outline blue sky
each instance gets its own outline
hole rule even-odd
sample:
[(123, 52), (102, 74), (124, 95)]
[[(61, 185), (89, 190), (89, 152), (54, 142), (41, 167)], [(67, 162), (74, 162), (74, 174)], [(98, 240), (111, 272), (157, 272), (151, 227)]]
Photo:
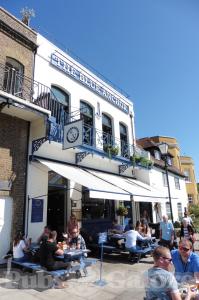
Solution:
[(58, 45), (70, 50), (107, 78), (129, 94), (134, 104), (136, 133), (137, 138), (156, 135), (170, 136), (176, 138), (180, 146), (181, 154), (191, 156), (195, 163), (196, 178), (199, 182), (199, 142), (198, 131), (199, 95), (199, 0), (60, 0), (54, 1), (44, 0), (40, 1), (30, 0), (19, 0), (15, 1), (7, 0), (1, 0), (1, 6), (20, 19), (20, 9), (26, 6), (35, 10), (36, 17), (31, 19), (31, 27), (37, 30)]

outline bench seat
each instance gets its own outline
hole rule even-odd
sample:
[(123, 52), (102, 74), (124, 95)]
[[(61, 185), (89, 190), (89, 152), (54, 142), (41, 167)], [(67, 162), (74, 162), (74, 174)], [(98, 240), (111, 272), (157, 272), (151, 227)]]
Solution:
[(137, 259), (138, 264), (140, 260), (142, 255), (144, 255), (152, 252), (153, 248), (152, 250), (152, 247), (146, 247), (142, 249), (133, 250), (125, 249), (129, 251), (131, 255), (137, 255), (138, 258)]

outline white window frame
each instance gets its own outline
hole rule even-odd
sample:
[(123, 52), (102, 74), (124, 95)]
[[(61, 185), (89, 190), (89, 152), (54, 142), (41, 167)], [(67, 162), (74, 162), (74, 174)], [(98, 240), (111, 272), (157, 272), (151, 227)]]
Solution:
[(180, 190), (180, 182), (179, 177), (174, 176), (176, 177), (174, 177), (175, 188), (179, 190)]

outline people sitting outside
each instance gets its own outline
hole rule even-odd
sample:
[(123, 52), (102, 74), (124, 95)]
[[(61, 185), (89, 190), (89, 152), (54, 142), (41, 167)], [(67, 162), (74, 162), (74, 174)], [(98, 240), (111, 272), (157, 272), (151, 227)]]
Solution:
[(41, 234), (37, 240), (37, 243), (40, 244), (45, 241), (49, 238), (49, 233), (50, 235), (51, 230), (49, 226), (45, 226), (42, 233)]
[(67, 232), (69, 235), (70, 236), (73, 230), (74, 229), (80, 230), (79, 229), (79, 225), (76, 217), (73, 213), (70, 217), (70, 218), (67, 224)]
[(193, 245), (195, 241), (195, 236), (194, 231), (192, 227), (188, 222), (187, 219), (183, 219), (181, 227), (180, 235), (180, 239), (183, 238), (190, 240), (192, 243)]
[[(182, 299), (180, 293), (178, 289), (178, 284), (174, 276), (170, 271), (172, 266), (172, 260), (170, 252), (168, 248), (162, 246), (158, 246), (153, 252), (154, 266), (147, 271), (144, 276), (145, 277), (144, 282), (145, 282), (146, 300), (151, 300), (155, 299), (162, 300), (178, 300)], [(189, 287), (187, 289), (187, 294), (184, 300), (189, 300), (195, 296), (196, 292), (191, 291)]]
[(86, 249), (86, 244), (84, 239), (79, 232), (80, 231), (76, 228), (75, 227), (71, 233), (71, 236), (69, 240), (69, 247), (73, 249)]
[(172, 222), (168, 220), (168, 216), (166, 215), (163, 216), (163, 220), (164, 221), (160, 222), (160, 239), (159, 244), (161, 245), (169, 248), (172, 249), (174, 241), (174, 228)]
[(139, 247), (137, 244), (137, 241), (142, 241), (144, 242), (149, 239), (147, 237), (143, 237), (138, 231), (134, 230), (134, 228), (132, 224), (130, 227), (130, 230), (124, 233), (125, 239), (125, 247), (130, 253), (135, 252), (142, 249), (140, 245)]
[(147, 223), (146, 224), (142, 218), (141, 223), (141, 235), (143, 235), (143, 236), (151, 238), (151, 229)]
[(142, 231), (143, 229), (140, 221), (138, 220), (136, 221), (135, 230), (142, 235)]
[(194, 279), (198, 281), (199, 279), (199, 256), (193, 252), (192, 251), (192, 245), (191, 241), (186, 239), (182, 239), (179, 243), (179, 248), (171, 251), (172, 259), (175, 269), (175, 276), (178, 282), (189, 281)]
[(70, 263), (61, 261), (57, 261), (55, 258), (55, 256), (59, 256), (64, 255), (64, 251), (57, 246), (56, 237), (57, 239), (57, 232), (55, 231), (51, 231), (47, 240), (42, 243), (40, 247), (40, 260), (41, 266), (42, 266), (46, 267), (49, 271), (62, 269), (66, 269), (70, 268)]
[(129, 230), (130, 230), (130, 226), (133, 224), (132, 219), (129, 219), (128, 222), (129, 223), (125, 226), (124, 231), (125, 232)]
[(109, 229), (109, 233), (122, 234), (123, 232), (123, 226), (119, 224), (117, 219), (113, 220), (111, 228)]
[(18, 262), (23, 262), (28, 260), (28, 254), (27, 254), (29, 250), (29, 244), (25, 242), (23, 236), (21, 232), (18, 232), (14, 238), (13, 245), (13, 259)]

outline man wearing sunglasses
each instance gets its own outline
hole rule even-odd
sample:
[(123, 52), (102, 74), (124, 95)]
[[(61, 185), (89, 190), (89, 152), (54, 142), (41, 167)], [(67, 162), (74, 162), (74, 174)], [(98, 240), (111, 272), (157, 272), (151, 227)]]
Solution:
[(175, 250), (172, 250), (171, 253), (172, 258), (175, 269), (175, 276), (177, 281), (180, 282), (187, 282), (191, 280), (195, 279), (195, 281), (199, 281), (199, 257), (196, 253), (192, 252), (192, 246), (193, 248), (191, 241), (187, 239), (182, 239), (179, 243), (179, 249)]
[[(152, 300), (156, 299), (161, 300), (180, 300), (182, 299), (178, 289), (178, 285), (176, 280), (174, 276), (170, 271), (172, 268), (172, 260), (170, 252), (168, 248), (162, 246), (158, 246), (153, 252), (154, 266), (148, 270), (145, 274), (145, 287), (146, 295), (145, 300)], [(195, 296), (195, 292), (194, 292), (189, 289), (184, 300), (189, 300)]]

